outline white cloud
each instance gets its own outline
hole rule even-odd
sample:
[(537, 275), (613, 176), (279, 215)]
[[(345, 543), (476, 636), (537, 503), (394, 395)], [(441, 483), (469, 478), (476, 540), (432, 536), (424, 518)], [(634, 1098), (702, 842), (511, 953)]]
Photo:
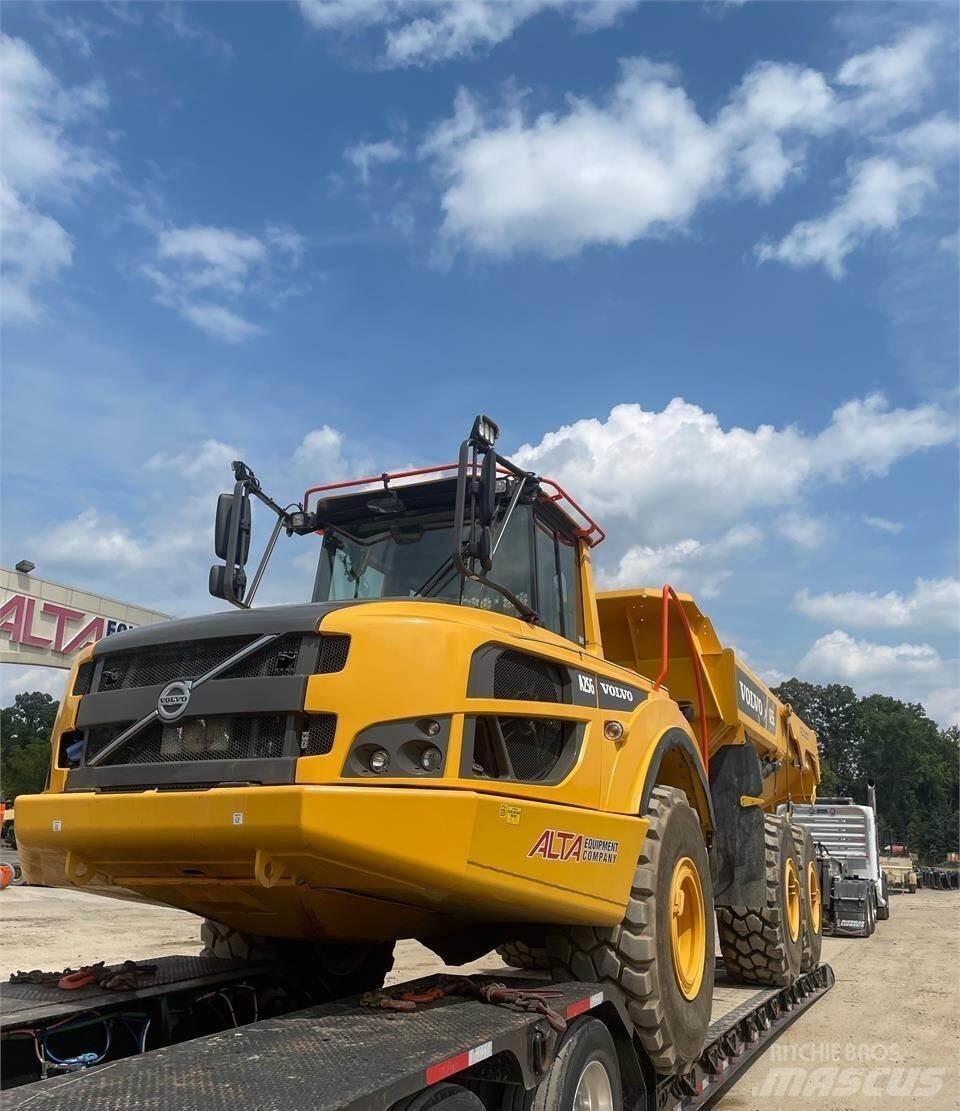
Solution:
[(903, 523), (879, 516), (863, 515), (861, 519), (867, 525), (877, 530), (887, 532), (895, 535), (901, 533), (905, 527)]
[(347, 148), (344, 152), (344, 158), (353, 165), (360, 179), (364, 185), (369, 184), (372, 169), (377, 166), (392, 163), (403, 157), (403, 150), (398, 144), (391, 140), (382, 140), (375, 142), (361, 142)]
[[(154, 299), (214, 338), (236, 343), (264, 333), (265, 329), (222, 301), (233, 301), (251, 294), (271, 297), (286, 273), (299, 267), (304, 249), (304, 238), (288, 225), (268, 224), (262, 238), (233, 229), (204, 225), (181, 227), (152, 226), (156, 241), (153, 259), (141, 265), (140, 272), (154, 286)], [(140, 221), (152, 225), (149, 216)]]
[(799, 663), (798, 674), (804, 678), (849, 684), (859, 695), (884, 694), (911, 702), (919, 702), (945, 726), (956, 723), (958, 669), (956, 660), (944, 660), (932, 645), (907, 643), (884, 645), (855, 639), (845, 631), (835, 630), (817, 640)]
[(150, 547), (131, 535), (127, 529), (110, 521), (94, 509), (88, 509), (35, 538), (33, 544), (45, 564), (69, 564), (81, 568), (99, 565), (106, 565), (121, 571), (144, 566), (149, 560)]
[(679, 591), (703, 598), (716, 597), (721, 585), (732, 573), (724, 564), (732, 557), (742, 557), (756, 551), (763, 543), (763, 533), (753, 525), (739, 525), (712, 542), (704, 542), (688, 538), (658, 547), (636, 545), (629, 548), (620, 559), (615, 571), (598, 573), (598, 586), (604, 590), (628, 589), (642, 586), (658, 587), (668, 582)]
[(957, 121), (943, 113), (938, 114), (897, 134), (893, 139), (893, 143), (902, 152), (923, 164), (935, 165), (939, 162), (955, 156), (960, 142), (960, 128)]
[(856, 95), (849, 107), (856, 121), (878, 122), (916, 104), (930, 86), (933, 78), (932, 57), (940, 44), (940, 35), (936, 26), (929, 25), (908, 29), (893, 43), (876, 47), (847, 59), (836, 74), (836, 83), (856, 90)]
[(189, 20), (181, 3), (169, 2), (157, 6), (157, 17), (160, 24), (180, 39), (198, 44), (207, 52), (229, 60), (235, 54), (232, 45), (207, 28)]
[(922, 405), (912, 409), (891, 409), (879, 394), (838, 406), (824, 430), (810, 436), (795, 426), (724, 429), (716, 416), (677, 397), (661, 411), (647, 411), (636, 403), (614, 406), (606, 420), (584, 419), (545, 434), (539, 443), (522, 445), (513, 455), (519, 465), (554, 477), (600, 517), (619, 517), (643, 526), (646, 544), (674, 543), (696, 532), (727, 526), (746, 515), (789, 504), (814, 483), (885, 474), (897, 460), (922, 450), (951, 442), (957, 432), (952, 417), (935, 405)]
[(44, 67), (28, 44), (16, 38), (0, 33), (0, 169), (0, 218), (3, 230), (3, 317), (8, 323), (37, 321), (43, 313), (36, 291), (45, 284), (55, 281), (72, 262), (74, 242), (59, 221), (39, 209), (41, 200), (70, 201), (77, 189), (109, 171), (109, 160), (74, 140), (71, 129), (102, 111), (108, 102), (101, 82), (66, 88)]
[(33, 692), (37, 691), (48, 694), (58, 701), (63, 698), (68, 672), (62, 669), (15, 664), (2, 664), (0, 668), (0, 706), (6, 707), (13, 704), (15, 695), (24, 692)]
[(684, 226), (703, 203), (727, 191), (752, 193), (769, 200), (802, 161), (802, 136), (827, 132), (833, 125), (833, 95), (820, 74), (797, 66), (766, 63), (750, 71), (713, 122), (703, 119), (671, 68), (641, 58), (623, 61), (620, 79), (603, 102), (571, 97), (566, 113), (545, 113), (528, 121), (518, 105), (490, 115), (464, 89), (458, 93), (453, 116), (433, 128), (421, 149), (445, 184), (443, 233), (446, 242), (503, 257), (517, 251), (536, 251), (551, 257), (571, 256), (589, 244), (622, 245)]
[(755, 250), (760, 261), (778, 260), (794, 267), (802, 267), (821, 263), (835, 280), (843, 276), (845, 259), (851, 252), (877, 234), (894, 232), (903, 221), (917, 215), (926, 196), (935, 186), (935, 178), (924, 166), (903, 166), (890, 158), (871, 158), (851, 168), (850, 181), (846, 194), (829, 214), (822, 218), (800, 222), (778, 243), (762, 242)]
[(35, 289), (46, 282), (55, 280), (63, 270), (72, 264), (73, 241), (63, 227), (55, 220), (25, 203), (7, 183), (0, 179), (0, 226), (2, 230), (2, 272), (3, 292), (0, 298), (3, 320), (8, 323), (35, 321), (41, 314), (41, 308), (34, 296)]
[(960, 580), (953, 578), (926, 580), (921, 578), (916, 580), (912, 591), (906, 594), (891, 591), (882, 595), (877, 592), (851, 592), (811, 594), (805, 589), (794, 597), (794, 607), (805, 616), (833, 624), (864, 628), (914, 628), (932, 631), (956, 632), (960, 624)]
[(780, 535), (797, 546), (810, 550), (814, 550), (822, 546), (828, 538), (829, 530), (827, 524), (824, 520), (794, 511), (789, 511), (778, 517), (776, 521), (776, 528)]
[(588, 32), (610, 26), (623, 12), (636, 5), (639, 0), (299, 0), (300, 11), (309, 25), (320, 31), (356, 32), (374, 27), (384, 28), (382, 62), (389, 66), (425, 65), (471, 55), (481, 50), (491, 48), (509, 38), (519, 26), (540, 13), (551, 10), (572, 18), (578, 30)]
[(955, 124), (942, 113), (895, 136), (881, 133), (900, 114), (920, 108), (927, 85), (927, 62), (938, 37), (932, 29), (920, 27), (886, 47), (850, 58), (833, 86), (819, 70), (788, 63), (761, 62), (750, 69), (711, 118), (701, 114), (673, 68), (640, 57), (623, 60), (619, 79), (604, 97), (568, 96), (564, 109), (531, 116), (515, 91), (499, 109), (485, 106), (465, 88), (458, 91), (451, 116), (430, 128), (419, 149), (441, 187), (441, 259), (466, 249), (501, 258), (524, 252), (564, 259), (594, 245), (622, 246), (686, 229), (707, 203), (746, 195), (766, 203), (807, 170), (815, 142), (841, 131), (853, 150), (847, 191), (829, 215), (800, 223), (778, 242), (763, 241), (756, 249), (760, 261), (776, 259), (798, 267), (821, 262), (838, 278), (847, 255), (874, 235), (893, 232), (917, 211), (936, 185), (933, 167), (953, 151)]

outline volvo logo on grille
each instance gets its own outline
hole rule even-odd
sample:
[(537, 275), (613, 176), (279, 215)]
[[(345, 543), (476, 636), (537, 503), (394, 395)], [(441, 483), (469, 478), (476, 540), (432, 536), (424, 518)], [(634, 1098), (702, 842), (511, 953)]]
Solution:
[(166, 721), (172, 721), (178, 719), (185, 711), (189, 702), (191, 690), (191, 683), (187, 681), (176, 681), (167, 685), (162, 691), (158, 699), (157, 712), (160, 718)]

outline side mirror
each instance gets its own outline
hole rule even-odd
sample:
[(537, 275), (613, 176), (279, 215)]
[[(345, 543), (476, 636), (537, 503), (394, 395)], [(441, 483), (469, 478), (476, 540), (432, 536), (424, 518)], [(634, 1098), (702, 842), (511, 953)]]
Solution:
[[(234, 493), (223, 493), (218, 498), (215, 521), (215, 554), (221, 559), (227, 560), (230, 546), (231, 534), (234, 530), (233, 509), (236, 499)], [(245, 489), (241, 495), (239, 515), (236, 524), (236, 565), (242, 568), (248, 561), (252, 526), (252, 516), (249, 496)]]

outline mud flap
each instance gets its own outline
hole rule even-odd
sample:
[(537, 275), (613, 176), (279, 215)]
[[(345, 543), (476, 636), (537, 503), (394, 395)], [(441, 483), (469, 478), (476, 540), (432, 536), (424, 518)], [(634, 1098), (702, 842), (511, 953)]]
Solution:
[(716, 826), (712, 849), (715, 869), (714, 896), (716, 905), (752, 907), (763, 906), (766, 898), (764, 824), (764, 811), (756, 805), (741, 806), (741, 796), (760, 797), (763, 789), (759, 757), (751, 745), (725, 745), (711, 755), (709, 767), (710, 783)]

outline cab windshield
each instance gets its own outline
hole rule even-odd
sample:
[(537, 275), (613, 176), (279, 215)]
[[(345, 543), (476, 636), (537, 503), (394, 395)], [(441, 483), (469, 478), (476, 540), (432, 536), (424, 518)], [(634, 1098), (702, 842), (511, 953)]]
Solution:
[[(313, 601), (433, 598), (517, 617), (514, 605), (501, 592), (465, 578), (453, 566), (453, 507), (433, 505), (418, 511), (407, 510), (391, 518), (363, 516), (326, 524), (313, 595)], [(518, 504), (498, 544), (494, 559), (495, 579), (538, 615), (540, 624), (566, 638), (583, 644), (575, 539), (546, 519), (532, 504)]]
[[(313, 601), (360, 599), (432, 597), (516, 616), (515, 607), (499, 592), (463, 578), (453, 566), (453, 509), (426, 513), (387, 524), (381, 519), (351, 522), (349, 526), (327, 526), (321, 551)], [(497, 579), (529, 607), (533, 605), (532, 576), (529, 539), (529, 506), (518, 506), (511, 518), (496, 553)]]

